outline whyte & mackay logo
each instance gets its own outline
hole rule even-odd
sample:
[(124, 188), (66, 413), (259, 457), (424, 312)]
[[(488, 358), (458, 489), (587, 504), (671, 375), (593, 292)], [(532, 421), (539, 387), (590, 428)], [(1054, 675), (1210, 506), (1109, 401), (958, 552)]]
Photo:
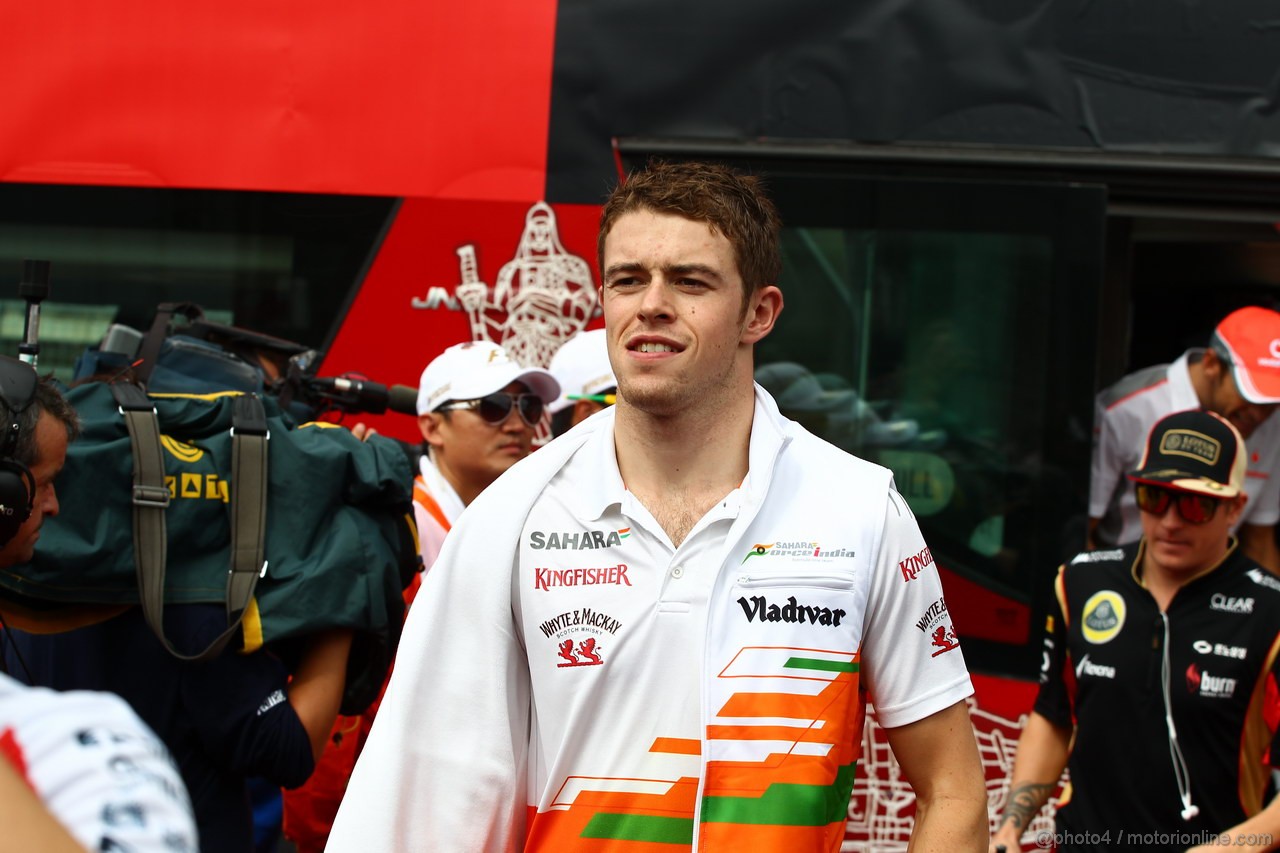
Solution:
[(581, 608), (565, 612), (541, 623), (539, 627), (546, 637), (555, 639), (557, 643), (556, 657), (563, 661), (557, 664), (558, 668), (597, 666), (604, 663), (602, 640), (616, 635), (621, 626), (620, 621), (605, 613), (591, 608)]
[(623, 540), (629, 537), (631, 528), (623, 528), (618, 530), (606, 531), (585, 529), (578, 531), (557, 532), (531, 531), (529, 539), (530, 548), (534, 550), (589, 550), (620, 546)]

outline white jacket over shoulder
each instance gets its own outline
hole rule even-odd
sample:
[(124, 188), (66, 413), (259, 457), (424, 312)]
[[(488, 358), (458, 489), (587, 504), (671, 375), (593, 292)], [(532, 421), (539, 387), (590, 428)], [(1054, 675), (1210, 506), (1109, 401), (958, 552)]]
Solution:
[(746, 480), (701, 520), (677, 548), (622, 483), (613, 452), (613, 410), (600, 413), (515, 466), (472, 504), (453, 529), (410, 614), (389, 689), (334, 826), (330, 851), (646, 850), (650, 849), (836, 851), (841, 843), (868, 695), (885, 727), (905, 725), (948, 707), (972, 692), (930, 554), (888, 471), (844, 453), (780, 416), (771, 398), (758, 387)]

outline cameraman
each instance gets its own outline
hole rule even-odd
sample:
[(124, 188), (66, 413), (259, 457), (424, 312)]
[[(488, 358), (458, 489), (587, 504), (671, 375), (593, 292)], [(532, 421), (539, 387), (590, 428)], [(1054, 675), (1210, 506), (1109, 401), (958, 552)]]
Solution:
[[(171, 656), (152, 632), (137, 606), (104, 621), (53, 635), (10, 630), (4, 663), (31, 684), (61, 690), (100, 690), (119, 694), (160, 737), (176, 759), (198, 822), (200, 849), (209, 853), (251, 851), (253, 844), (252, 822), (246, 778), (260, 775), (288, 788), (302, 784), (311, 773), (339, 707), (351, 641), (349, 630), (333, 630), (315, 635), (291, 676), (284, 663), (267, 650), (241, 655), (228, 650), (212, 660), (194, 664)], [(223, 605), (187, 604), (166, 607), (164, 630), (180, 652), (194, 655), (227, 627)], [(55, 498), (50, 506), (41, 504), (1, 557), (13, 552), (13, 563), (31, 558), (42, 512), (57, 513)]]
[[(61, 693), (27, 686), (6, 674), (0, 676), (0, 825), (6, 827), (1, 849), (182, 851), (196, 849), (197, 838), (189, 799), (170, 756), (154, 735), (118, 697), (92, 692)], [(0, 417), (8, 427), (9, 446), (4, 448), (6, 475), (21, 479), (30, 498), (28, 506), (6, 507), (11, 512), (27, 515), (7, 539), (0, 538), (0, 570), (29, 561), (45, 517), (55, 516), (60, 509), (53, 481), (65, 463), (67, 445), (78, 434), (77, 416), (50, 381), (39, 381), (31, 367), (0, 356)], [(8, 617), (18, 619), (32, 615), (6, 606)], [(0, 639), (7, 641), (14, 635), (6, 628)]]

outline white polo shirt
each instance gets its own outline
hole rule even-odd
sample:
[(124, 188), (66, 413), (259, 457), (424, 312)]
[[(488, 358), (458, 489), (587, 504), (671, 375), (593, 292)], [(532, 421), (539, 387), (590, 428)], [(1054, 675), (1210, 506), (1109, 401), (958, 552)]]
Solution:
[(168, 851), (197, 851), (198, 841), (192, 809), (185, 786), (164, 745), (117, 695), (88, 691), (56, 691), (24, 685), (0, 673), (0, 761), (9, 761), (30, 785), (52, 815), (88, 850)]
[[(804, 454), (803, 441), (792, 441), (785, 464), (770, 429), (754, 429), (751, 442), (751, 468), (743, 484), (710, 509), (677, 548), (643, 504), (627, 491), (619, 473), (610, 430), (598, 433), (550, 481), (527, 519), (521, 539), (516, 620), (522, 624), (536, 707), (530, 791), (538, 798), (529, 850), (571, 849), (583, 823), (601, 822), (600, 835), (620, 840), (628, 831), (612, 829), (602, 815), (644, 814), (661, 801), (662, 812), (692, 821), (701, 809), (703, 836), (743, 850), (763, 833), (788, 849), (836, 849), (843, 836), (844, 808), (837, 810), (838, 826), (798, 829), (799, 836), (771, 835), (748, 811), (767, 808), (769, 786), (787, 781), (819, 784), (843, 765), (852, 774), (861, 736), (862, 697), (853, 698), (844, 718), (831, 675), (850, 662), (873, 694), (881, 724), (892, 727), (915, 721), (964, 698), (972, 692), (928, 550), (905, 502), (892, 490), (869, 502), (882, 513), (875, 519), (856, 519), (856, 480), (839, 501), (829, 494), (789, 493), (789, 475)], [(732, 600), (714, 639), (707, 635), (724, 602), (711, 603), (715, 589)], [(711, 823), (713, 804), (742, 820)], [(855, 543), (879, 540), (876, 554), (854, 554)], [(765, 630), (791, 618), (798, 620), (795, 632)], [(708, 683), (701, 662), (709, 657), (719, 674)], [(716, 583), (725, 570), (738, 575), (730, 584)], [(634, 840), (658, 841), (662, 834), (656, 829)], [(855, 528), (869, 522), (876, 530), (868, 537)], [(734, 525), (749, 522), (744, 540)]]
[(829, 853), (840, 850), (868, 695), (885, 727), (906, 725), (954, 704), (972, 693), (931, 554), (887, 470), (849, 456), (780, 417), (771, 398), (758, 388), (746, 479), (701, 518), (678, 548), (621, 481), (614, 452), (613, 409), (603, 411), (512, 468), (472, 504), (452, 532), (409, 617), (394, 676), (334, 827), (329, 849), (518, 849), (544, 851), (585, 849), (586, 839), (609, 850), (780, 849)]
[[(1130, 374), (1097, 396), (1088, 516), (1101, 519), (1097, 532), (1097, 544), (1106, 546), (1130, 544), (1142, 537), (1141, 519), (1132, 484), (1125, 475), (1138, 467), (1152, 427), (1162, 418), (1175, 412), (1202, 408), (1191, 381), (1188, 366), (1202, 357), (1204, 349), (1190, 349), (1170, 365), (1159, 365)], [(1247, 440), (1248, 460), (1245, 488), (1249, 500), (1232, 533), (1242, 524), (1268, 526), (1280, 521), (1280, 418), (1273, 416), (1264, 421)]]

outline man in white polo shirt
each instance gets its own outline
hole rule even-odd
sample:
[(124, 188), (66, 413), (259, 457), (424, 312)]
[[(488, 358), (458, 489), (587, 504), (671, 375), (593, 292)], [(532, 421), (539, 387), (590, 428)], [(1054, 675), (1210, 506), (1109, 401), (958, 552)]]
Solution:
[(1097, 396), (1089, 505), (1089, 547), (1116, 547), (1136, 541), (1142, 536), (1141, 515), (1124, 475), (1136, 467), (1151, 429), (1160, 418), (1177, 411), (1202, 408), (1228, 419), (1246, 439), (1249, 454), (1246, 487), (1249, 499), (1243, 514), (1232, 528), (1248, 556), (1275, 572), (1280, 571), (1280, 557), (1275, 538), (1275, 523), (1280, 520), (1280, 418), (1270, 417), (1280, 401), (1280, 313), (1251, 305), (1231, 313), (1217, 325), (1207, 349), (1191, 349), (1170, 365), (1157, 365), (1126, 376)]
[(542, 851), (747, 850), (836, 851), (841, 848), (868, 698), (917, 797), (913, 850), (985, 850), (988, 838), (985, 783), (966, 705), (972, 690), (929, 551), (888, 470), (848, 455), (789, 422), (752, 378), (754, 345), (771, 331), (782, 307), (778, 214), (754, 178), (707, 164), (656, 164), (625, 179), (603, 209), (599, 248), (607, 342), (620, 393), (615, 405), (522, 461), (477, 499), (455, 526), (407, 622), (394, 675), (331, 836), (329, 851), (397, 850)]

